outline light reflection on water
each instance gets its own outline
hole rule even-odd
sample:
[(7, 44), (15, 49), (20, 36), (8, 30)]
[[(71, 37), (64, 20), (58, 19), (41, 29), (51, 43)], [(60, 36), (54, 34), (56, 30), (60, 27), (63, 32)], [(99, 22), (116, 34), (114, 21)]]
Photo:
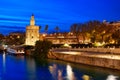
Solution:
[[(56, 78), (55, 80), (120, 80), (120, 71), (116, 70), (106, 69), (108, 68), (102, 68), (90, 66), (78, 64), (70, 63), (62, 61), (52, 60), (52, 62), (49, 62), (53, 64), (49, 66), (50, 73), (51, 71), (50, 66), (51, 67), (55, 67), (51, 69), (54, 69), (56, 70), (52, 70), (52, 73), (50, 74), (59, 74), (58, 72), (60, 72), (60, 77), (58, 77), (58, 79)], [(57, 75), (54, 77), (59, 76)]]
[(35, 80), (36, 78), (36, 67), (34, 59), (31, 58), (27, 58), (26, 65), (28, 77), (29, 80)]
[(106, 80), (117, 80), (118, 76), (110, 75), (109, 74)]
[(0, 54), (0, 64), (3, 66), (0, 66), (0, 80), (120, 80), (120, 71), (107, 69), (94, 67), (85, 65), (70, 63), (62, 61), (54, 60), (48, 60), (46, 64), (44, 64), (45, 62), (40, 63), (40, 59), (38, 60), (33, 59), (33, 58), (21, 56), (13, 56), (4, 54)]
[(66, 68), (66, 76), (63, 76), (63, 70), (60, 70), (57, 66), (56, 64), (51, 65), (53, 66), (49, 66), (49, 70), (55, 80), (66, 80), (64, 79), (69, 80), (76, 80), (74, 74), (72, 70), (72, 67), (68, 64)]
[(4, 51), (3, 53), (3, 73), (5, 73), (6, 63), (6, 55)]
[(66, 71), (67, 73), (67, 79), (70, 80), (76, 80), (74, 74), (73, 70), (72, 72), (72, 68), (68, 63)]
[(57, 65), (55, 64), (51, 65), (53, 66), (49, 66), (49, 70), (53, 78), (56, 80), (58, 79), (57, 77), (58, 75), (58, 71), (60, 70), (57, 70)]

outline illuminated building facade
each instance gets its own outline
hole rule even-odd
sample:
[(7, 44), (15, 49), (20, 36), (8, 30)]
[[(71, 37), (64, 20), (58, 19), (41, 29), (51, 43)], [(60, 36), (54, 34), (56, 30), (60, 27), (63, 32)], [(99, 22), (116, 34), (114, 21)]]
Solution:
[(52, 34), (46, 34), (48, 35), (43, 34), (44, 39), (51, 41), (53, 44), (66, 44), (64, 43), (71, 44), (77, 44), (78, 43), (77, 40), (76, 35), (75, 37), (72, 33), (72, 35), (69, 33), (61, 33), (57, 34), (56, 33)]
[(35, 23), (34, 15), (31, 16), (30, 25), (26, 27), (26, 34), (25, 45), (30, 45), (34, 46), (36, 41), (39, 40), (39, 26), (36, 26)]

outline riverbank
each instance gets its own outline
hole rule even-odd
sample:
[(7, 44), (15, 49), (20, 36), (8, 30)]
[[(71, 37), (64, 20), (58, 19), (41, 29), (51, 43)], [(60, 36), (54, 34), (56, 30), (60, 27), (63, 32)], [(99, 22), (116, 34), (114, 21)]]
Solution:
[(120, 55), (120, 48), (57, 48), (55, 49), (51, 49), (54, 51), (61, 51), (66, 50), (70, 51), (83, 52), (87, 52), (100, 53), (109, 53), (116, 54)]
[[(120, 70), (120, 56), (119, 54), (120, 52), (115, 51), (118, 53), (112, 52), (112, 50), (108, 51), (110, 52), (105, 52), (105, 49), (101, 50), (103, 49), (92, 49), (88, 48), (90, 49), (62, 49), (64, 50), (60, 49), (55, 49), (50, 52), (49, 51), (48, 58), (55, 59), (56, 59), (72, 62), (79, 63), (95, 66), (104, 67), (114, 69)], [(114, 49), (113, 49), (114, 51), (116, 50)], [(118, 50), (120, 49), (115, 49)]]

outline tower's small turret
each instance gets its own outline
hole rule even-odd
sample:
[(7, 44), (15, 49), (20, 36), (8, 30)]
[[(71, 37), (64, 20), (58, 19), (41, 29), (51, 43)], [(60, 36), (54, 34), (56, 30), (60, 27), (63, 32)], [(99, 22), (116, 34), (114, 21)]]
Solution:
[(35, 22), (34, 15), (32, 14), (30, 22), (30, 25), (35, 25)]

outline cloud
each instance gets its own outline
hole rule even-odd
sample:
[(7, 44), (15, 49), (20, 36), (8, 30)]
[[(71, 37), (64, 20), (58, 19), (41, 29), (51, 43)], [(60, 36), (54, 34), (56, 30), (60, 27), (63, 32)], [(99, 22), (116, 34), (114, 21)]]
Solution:
[(12, 18), (0, 18), (0, 21), (23, 21), (21, 22), (25, 21), (23, 22), (28, 22), (27, 18), (26, 20), (24, 19)]
[(25, 28), (26, 27), (16, 26), (6, 26), (2, 25), (4, 26), (0, 25), (0, 31), (2, 29), (6, 30), (4, 29), (9, 30), (17, 30), (15, 29), (20, 30), (24, 30)]
[(0, 33), (5, 34), (3, 35), (7, 35), (11, 32), (20, 31), (21, 32), (25, 32), (25, 27), (19, 26), (6, 26), (2, 25), (4, 26), (0, 25)]

